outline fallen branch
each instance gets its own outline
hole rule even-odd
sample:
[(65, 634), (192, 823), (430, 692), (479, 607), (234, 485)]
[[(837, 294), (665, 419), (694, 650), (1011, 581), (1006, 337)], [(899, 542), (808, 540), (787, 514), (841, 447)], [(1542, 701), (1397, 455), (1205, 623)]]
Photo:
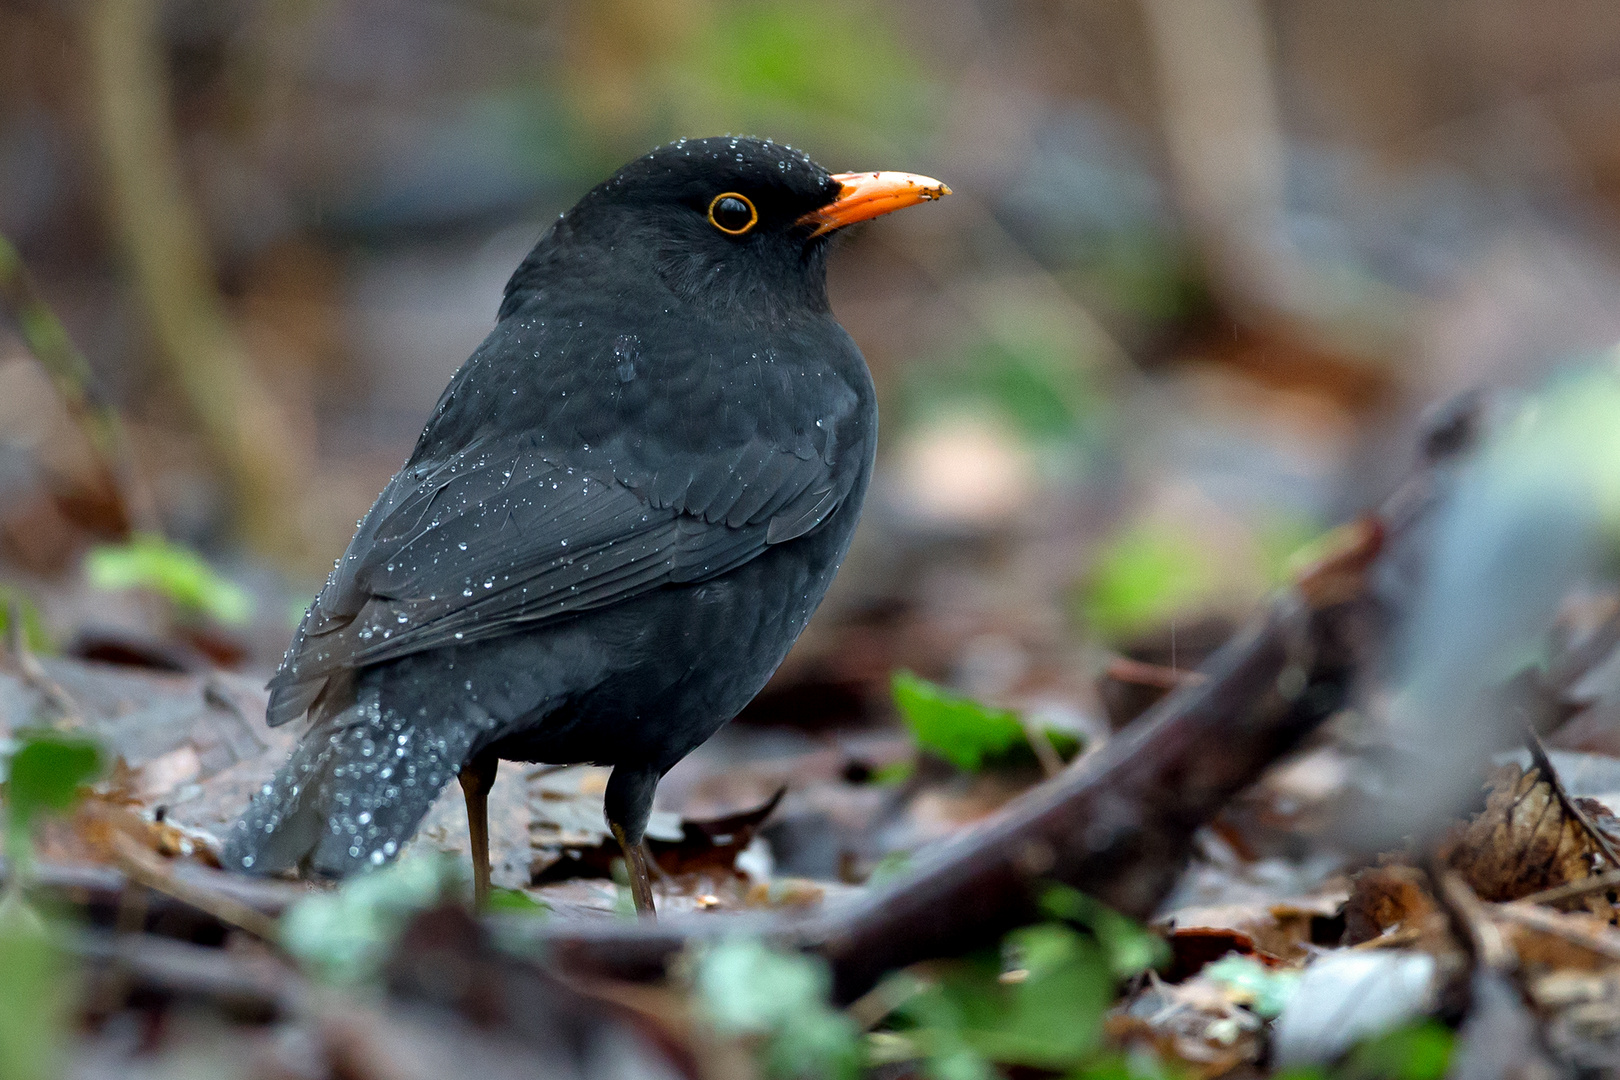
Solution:
[(933, 853), (912, 874), (852, 907), (800, 922), (756, 916), (670, 918), (657, 923), (611, 921), (510, 928), (539, 939), (560, 967), (632, 979), (662, 978), (668, 960), (689, 943), (737, 933), (759, 933), (819, 953), (832, 963), (839, 998), (854, 1001), (885, 972), (931, 956), (954, 955), (996, 941), (1007, 929), (1038, 917), (1038, 889), (1057, 881), (1099, 897), (1119, 910), (1145, 919), (1160, 902), (1182, 870), (1196, 829), (1339, 707), (1355, 668), (1354, 643), (1359, 615), (1372, 601), (1367, 572), (1383, 552), (1424, 518), (1436, 495), (1432, 468), (1467, 451), (1474, 441), (1480, 399), (1467, 394), (1443, 406), (1425, 438), (1417, 472), (1391, 495), (1378, 515), (1342, 528), (1321, 558), (1247, 631), (1218, 650), (1199, 671), (1108, 743), (1002, 809), (995, 817)]
[[(1184, 864), (1196, 829), (1342, 704), (1354, 666), (1350, 603), (1315, 609), (1302, 589), (1281, 596), (1257, 625), (1219, 651), (1203, 669), (1207, 679), (1186, 684), (1064, 776), (1029, 791), (999, 815), (940, 850), (891, 888), (873, 895), (828, 928), (817, 949), (832, 962), (840, 996), (849, 999), (864, 991), (884, 973), (926, 957), (953, 954), (997, 941), (1008, 929), (1039, 918), (1039, 893), (1051, 881), (1082, 889), (1127, 915), (1147, 919), (1168, 892)], [(1331, 559), (1340, 572), (1359, 574), (1380, 549), (1382, 530), (1366, 527), (1354, 543)]]
[(1217, 652), (1203, 668), (1205, 678), (1186, 683), (1102, 748), (1008, 805), (998, 815), (931, 853), (906, 877), (847, 909), (809, 920), (671, 918), (651, 926), (618, 923), (548, 923), (534, 930), (561, 966), (631, 978), (659, 977), (668, 958), (690, 940), (757, 931), (819, 953), (832, 963), (839, 998), (853, 1001), (886, 972), (932, 956), (953, 955), (997, 941), (1008, 929), (1039, 918), (1040, 891), (1054, 881), (1086, 891), (1126, 914), (1146, 919), (1165, 896), (1184, 865), (1196, 829), (1342, 704), (1354, 669), (1356, 615), (1364, 598), (1363, 575), (1384, 545), (1385, 528), (1369, 521), (1348, 530), (1337, 550), (1308, 572), (1253, 627)]
[[(174, 888), (156, 890), (148, 906), (148, 920), (163, 923), (167, 937), (217, 937), (220, 919), (206, 907), (193, 903), (204, 895), (227, 899), (272, 920), (298, 900), (318, 889), (313, 885), (231, 874), (193, 863), (176, 862), (165, 865), (164, 883)], [(88, 921), (97, 926), (115, 926), (119, 907), (134, 876), (112, 866), (35, 863), (27, 875), (26, 888), (29, 893), (54, 898), (86, 912)], [(0, 858), (0, 889), (9, 879), (9, 866)]]

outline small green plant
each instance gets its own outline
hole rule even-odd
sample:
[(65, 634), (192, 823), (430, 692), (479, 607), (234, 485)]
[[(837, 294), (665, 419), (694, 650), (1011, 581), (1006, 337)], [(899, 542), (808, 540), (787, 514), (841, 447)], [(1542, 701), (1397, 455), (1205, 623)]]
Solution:
[(373, 977), (411, 916), (450, 897), (467, 893), (464, 867), (457, 859), (439, 855), (412, 855), (383, 868), (348, 879), (336, 891), (311, 894), (294, 905), (281, 919), (281, 944), (308, 972), (332, 984), (355, 984)]
[(14, 617), (20, 626), (22, 643), (31, 653), (50, 653), (54, 649), (38, 609), (21, 590), (0, 584), (0, 641), (9, 640), (12, 633), (11, 621)]
[(1279, 1016), (1298, 988), (1300, 971), (1287, 969), (1273, 970), (1252, 957), (1230, 954), (1205, 966), (1201, 973), (1204, 978), (1224, 985), (1233, 997), (1263, 1019), (1273, 1019)]
[(1439, 1022), (1431, 1019), (1380, 1035), (1361, 1044), (1349, 1054), (1337, 1073), (1340, 1080), (1441, 1080), (1448, 1072), (1455, 1044), (1454, 1031)]
[(1114, 982), (1102, 948), (1088, 936), (1055, 922), (1022, 928), (1006, 936), (1001, 954), (985, 953), (947, 964), (934, 977), (906, 996), (896, 1015), (904, 1034), (926, 1060), (930, 1074), (950, 1080), (977, 1080), (995, 1075), (994, 1064), (1065, 1070), (1084, 1063), (1100, 1046), (1103, 1014), (1114, 997)]
[[(1027, 731), (1015, 712), (987, 706), (904, 670), (891, 676), (892, 697), (918, 748), (936, 754), (963, 771), (977, 771), (991, 764), (1014, 764), (1033, 759)], [(1060, 757), (1066, 760), (1083, 748), (1079, 739), (1069, 732), (1048, 728), (1036, 735), (1047, 739)], [(909, 777), (911, 770), (889, 765), (873, 777), (876, 783), (898, 783)]]
[(954, 694), (936, 684), (902, 670), (892, 677), (891, 686), (894, 700), (918, 747), (934, 752), (960, 769), (971, 771), (979, 769), (985, 759), (1004, 755), (1013, 747), (1026, 741), (1024, 730), (1015, 713), (1007, 710), (990, 708), (966, 697)]
[(1168, 960), (1168, 948), (1160, 938), (1091, 897), (1059, 885), (1043, 894), (1040, 905), (1054, 920), (1008, 933), (999, 952), (985, 952), (931, 967), (925, 977), (905, 971), (890, 977), (882, 993), (897, 1004), (893, 1017), (896, 1033), (878, 1036), (891, 1058), (899, 1059), (906, 1049), (925, 1059), (929, 1075), (946, 1080), (991, 1080), (1000, 1065), (1066, 1071), (1075, 1077), (1160, 1076), (1152, 1062), (1125, 1061), (1102, 1047), (1102, 1023), (1120, 980), (1133, 977)]
[(1171, 951), (1166, 941), (1134, 920), (1117, 912), (1093, 897), (1065, 885), (1052, 885), (1041, 895), (1041, 910), (1051, 918), (1080, 926), (1091, 931), (1107, 957), (1110, 969), (1117, 979), (1127, 979), (1167, 964), (1171, 958)]
[(1295, 1067), (1277, 1074), (1276, 1080), (1440, 1080), (1447, 1075), (1455, 1047), (1455, 1033), (1437, 1020), (1427, 1019), (1372, 1038), (1357, 1045), (1336, 1066), (1329, 1068), (1314, 1065)]
[(693, 987), (701, 1013), (718, 1034), (756, 1042), (765, 1075), (778, 1078), (812, 1078), (838, 1080), (856, 1077), (860, 1062), (860, 1046), (854, 1022), (830, 1005), (831, 978), (824, 961), (804, 954), (775, 949), (752, 937), (728, 938), (697, 953), (691, 965)]
[(1152, 629), (1205, 598), (1218, 580), (1218, 570), (1193, 537), (1169, 529), (1145, 526), (1130, 530), (1113, 540), (1101, 551), (1080, 601), (1083, 618), (1107, 642), (1118, 643)]
[(0, 1076), (20, 1080), (45, 1080), (62, 1074), (62, 1051), (74, 996), (74, 965), (61, 955), (47, 921), (24, 899), (23, 884), (33, 863), (32, 829), (41, 816), (69, 812), (83, 795), (84, 785), (102, 770), (102, 755), (94, 741), (46, 729), (18, 731), (14, 750), (4, 762), (5, 790), (7, 878), (0, 900), (0, 1051)]
[(102, 770), (102, 755), (95, 742), (76, 736), (43, 729), (19, 731), (17, 748), (10, 756), (6, 769), (6, 854), (15, 874), (31, 863), (33, 826), (43, 814), (68, 812), (82, 796), (83, 786)]
[(125, 544), (99, 546), (89, 553), (85, 566), (89, 582), (97, 588), (112, 591), (140, 588), (164, 596), (183, 613), (192, 616), (205, 615), (229, 626), (245, 623), (253, 613), (253, 598), (240, 586), (220, 575), (199, 554), (154, 535), (140, 533)]
[(493, 888), (490, 893), (487, 907), (490, 912), (519, 915), (542, 916), (551, 912), (551, 906), (534, 898), (524, 891), (504, 888)]

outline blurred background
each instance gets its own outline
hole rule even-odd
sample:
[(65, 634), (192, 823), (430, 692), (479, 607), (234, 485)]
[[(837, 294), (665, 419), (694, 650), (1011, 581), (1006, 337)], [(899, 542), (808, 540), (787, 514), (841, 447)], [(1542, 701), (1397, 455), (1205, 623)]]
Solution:
[[(1079, 733), (1102, 733), (1162, 692), (1155, 675), (1098, 681), (1122, 658), (1175, 669), (1192, 666), (1280, 579), (1299, 546), (1382, 497), (1408, 467), (1423, 410), (1475, 385), (1537, 385), (1555, 365), (1620, 338), (1620, 8), (1603, 0), (1198, 0), (826, 3), (455, 0), (5, 0), (0, 5), (0, 232), (7, 240), (0, 334), (0, 576), (36, 648), (186, 670), (211, 661), (260, 677), (274, 667), (296, 618), (378, 491), (404, 459), (445, 381), (491, 327), (504, 280), (554, 216), (625, 161), (675, 137), (747, 132), (793, 143), (833, 170), (904, 169), (945, 179), (955, 196), (851, 233), (831, 259), (833, 306), (873, 367), (884, 418), (879, 474), (850, 562), (809, 633), (747, 719), (811, 732), (887, 714), (890, 671), (903, 667)], [(54, 333), (50, 309), (86, 363)]]

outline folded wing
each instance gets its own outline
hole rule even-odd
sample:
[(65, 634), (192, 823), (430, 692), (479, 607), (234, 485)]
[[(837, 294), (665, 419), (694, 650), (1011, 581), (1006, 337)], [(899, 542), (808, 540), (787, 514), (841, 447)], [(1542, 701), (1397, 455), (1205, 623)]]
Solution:
[(529, 440), (517, 438), (469, 448), (442, 461), (417, 463), (396, 475), (373, 508), (306, 615), (272, 684), (269, 723), (286, 723), (307, 710), (336, 675), (426, 649), (487, 639), (625, 601), (667, 583), (698, 582), (736, 568), (772, 545), (804, 535), (830, 516), (848, 494), (854, 475), (842, 476), (821, 455), (782, 449), (757, 439), (707, 460), (680, 458), (656, 474), (615, 475), (614, 470), (559, 462)]

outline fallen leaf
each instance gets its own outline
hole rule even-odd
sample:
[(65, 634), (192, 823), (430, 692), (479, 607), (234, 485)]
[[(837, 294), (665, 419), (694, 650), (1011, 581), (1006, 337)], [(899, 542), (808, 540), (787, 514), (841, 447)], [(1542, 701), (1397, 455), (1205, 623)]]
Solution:
[(1411, 931), (1434, 952), (1450, 947), (1448, 920), (1430, 893), (1427, 876), (1416, 867), (1397, 862), (1363, 870), (1353, 878), (1352, 893), (1345, 907), (1345, 942), (1350, 945), (1363, 944), (1399, 930)]
[[(1440, 859), (1458, 871), (1481, 900), (1501, 902), (1514, 900), (1548, 888), (1587, 878), (1595, 872), (1594, 858), (1601, 857), (1600, 849), (1585, 828), (1566, 812), (1553, 789), (1536, 768), (1525, 771), (1515, 764), (1497, 770), (1491, 780), (1484, 810), (1463, 827), (1452, 832), (1440, 849)], [(1597, 898), (1606, 910), (1608, 901)]]

